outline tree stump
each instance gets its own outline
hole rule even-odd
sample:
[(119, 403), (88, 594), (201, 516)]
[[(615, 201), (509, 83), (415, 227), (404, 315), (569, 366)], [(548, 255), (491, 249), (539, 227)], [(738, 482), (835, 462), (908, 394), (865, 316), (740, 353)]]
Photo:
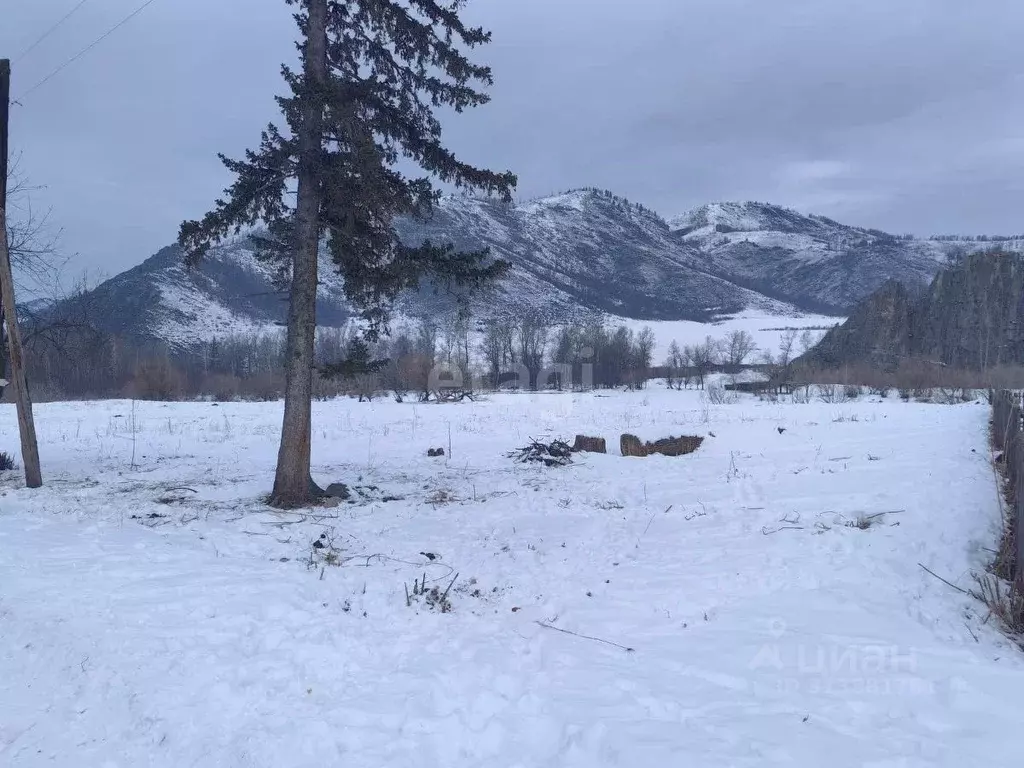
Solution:
[(576, 435), (573, 447), (573, 452), (590, 452), (603, 454), (607, 453), (606, 442), (604, 438), (598, 437), (591, 437), (583, 435)]
[(697, 436), (682, 436), (662, 439), (652, 443), (647, 443), (648, 454), (656, 453), (667, 456), (680, 456), (689, 454), (695, 452), (703, 442), (704, 438)]
[(654, 454), (658, 454), (672, 457), (685, 455), (695, 452), (703, 442), (704, 438), (697, 436), (685, 436), (664, 438), (653, 442), (643, 442), (636, 436), (629, 434), (623, 434), (620, 439), (620, 447), (622, 456), (646, 457)]
[(620, 438), (620, 449), (622, 456), (626, 457), (630, 456), (639, 457), (644, 457), (648, 455), (646, 447), (638, 437), (630, 434), (623, 434)]

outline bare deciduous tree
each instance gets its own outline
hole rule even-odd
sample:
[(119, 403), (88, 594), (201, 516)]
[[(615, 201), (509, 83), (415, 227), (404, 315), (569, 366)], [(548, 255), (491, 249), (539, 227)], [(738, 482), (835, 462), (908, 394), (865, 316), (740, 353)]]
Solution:
[(655, 342), (654, 331), (649, 327), (645, 326), (635, 337), (632, 344), (630, 365), (631, 385), (637, 388), (642, 388), (646, 385), (648, 374), (652, 364)]
[(550, 332), (549, 324), (541, 317), (536, 315), (524, 315), (514, 324), (513, 331), (517, 357), (516, 361), (526, 367), (534, 380), (539, 373), (544, 367), (545, 353), (548, 343)]
[(688, 348), (689, 352), (690, 364), (698, 380), (698, 385), (702, 390), (705, 386), (705, 381), (707, 376), (711, 371), (716, 363), (719, 353), (719, 344), (708, 335), (703, 342)]
[(666, 383), (669, 389), (676, 388), (681, 388), (682, 382), (679, 377), (682, 373), (685, 364), (683, 352), (677, 341), (673, 340), (670, 345), (666, 359), (664, 363), (667, 369)]
[(723, 363), (732, 366), (741, 366), (757, 350), (757, 346), (751, 334), (744, 330), (738, 329), (731, 332), (726, 338), (722, 346), (723, 350)]
[[(76, 285), (72, 293), (63, 292), (60, 282), (60, 272), (66, 261), (58, 255), (57, 245), (61, 233), (50, 225), (50, 210), (40, 211), (33, 206), (31, 193), (39, 188), (31, 186), (24, 174), (20, 172), (20, 157), (16, 156), (8, 169), (7, 182), (7, 215), (5, 219), (8, 249), (19, 301), (18, 313), (19, 326), (23, 328), (23, 343), (28, 354), (34, 342), (47, 341), (53, 344), (72, 324), (71, 311), (65, 311), (66, 317), (58, 318), (53, 312), (41, 311), (34, 300), (39, 300), (46, 310), (60, 298), (67, 298), (84, 293), (84, 289)], [(0, 305), (0, 380), (7, 381), (7, 345), (4, 309)], [(83, 301), (65, 304), (79, 310), (85, 305)], [(0, 396), (5, 386), (0, 383)]]
[(502, 374), (514, 364), (512, 327), (507, 321), (496, 318), (491, 318), (484, 324), (484, 332), (480, 347), (484, 359), (486, 363), (491, 386), (498, 387), (501, 383)]
[(805, 329), (800, 336), (799, 343), (801, 355), (808, 353), (811, 349), (817, 345), (820, 340), (820, 334), (814, 332), (810, 329)]
[(773, 354), (770, 350), (765, 350), (762, 356), (763, 365), (767, 368), (770, 380), (770, 385), (777, 394), (787, 391), (792, 387), (792, 365), (794, 357), (793, 353), (797, 337), (797, 330), (788, 330), (781, 335), (777, 353)]

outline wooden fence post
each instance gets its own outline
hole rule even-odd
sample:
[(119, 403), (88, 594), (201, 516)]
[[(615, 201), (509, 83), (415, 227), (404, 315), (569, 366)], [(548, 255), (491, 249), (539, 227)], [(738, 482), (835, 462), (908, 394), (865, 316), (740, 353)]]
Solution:
[(994, 448), (1001, 449), (1007, 484), (1011, 492), (1012, 507), (1006, 524), (1011, 527), (1014, 547), (1013, 551), (1014, 561), (1010, 577), (1017, 588), (1024, 593), (1024, 425), (1021, 420), (1024, 409), (1020, 393), (1003, 390), (993, 396), (992, 428)]
[(1010, 418), (1014, 435), (1014, 442), (1018, 447), (1015, 453), (1012, 469), (1014, 476), (1014, 508), (1015, 566), (1013, 575), (1015, 584), (1024, 594), (1024, 450), (1021, 446), (1024, 442), (1024, 433), (1021, 421), (1021, 407), (1019, 395), (1014, 395)]

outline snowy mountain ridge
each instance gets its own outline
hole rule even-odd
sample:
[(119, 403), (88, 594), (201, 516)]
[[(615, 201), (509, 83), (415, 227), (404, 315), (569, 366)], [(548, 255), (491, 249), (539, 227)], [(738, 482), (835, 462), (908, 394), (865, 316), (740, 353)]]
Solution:
[[(399, 235), (413, 245), (429, 239), (473, 251), (485, 247), (512, 266), (506, 280), (472, 298), (476, 317), (541, 314), (555, 321), (584, 316), (608, 315), (639, 320), (708, 321), (746, 311), (792, 316), (807, 313), (840, 315), (892, 278), (910, 284), (927, 284), (953, 248), (980, 249), (987, 244), (910, 239), (803, 214), (772, 204), (749, 202), (713, 203), (668, 220), (651, 210), (606, 191), (586, 188), (513, 204), (470, 197), (445, 196), (427, 221), (400, 220)], [(245, 237), (215, 247), (199, 267), (187, 270), (178, 247), (167, 247), (146, 261), (98, 286), (88, 297), (99, 310), (96, 323), (107, 331), (162, 340), (176, 347), (187, 347), (201, 340), (272, 328), (285, 322), (285, 297), (273, 267), (258, 260)], [(321, 264), (318, 322), (325, 326), (341, 326), (355, 314), (345, 298), (343, 282), (325, 257)], [(400, 301), (399, 313), (408, 316), (436, 315), (451, 304), (450, 297), (427, 286)], [(1024, 242), (1000, 242), (1005, 249), (1024, 250)]]
[(830, 313), (847, 311), (890, 279), (912, 287), (928, 284), (954, 250), (976, 251), (998, 246), (1007, 251), (1024, 252), (1024, 239), (999, 238), (974, 240), (922, 238), (895, 235), (875, 229), (845, 225), (824, 216), (804, 214), (773, 204), (750, 202), (726, 202), (706, 205), (668, 221), (673, 234), (701, 255), (703, 266), (711, 273), (805, 309)]

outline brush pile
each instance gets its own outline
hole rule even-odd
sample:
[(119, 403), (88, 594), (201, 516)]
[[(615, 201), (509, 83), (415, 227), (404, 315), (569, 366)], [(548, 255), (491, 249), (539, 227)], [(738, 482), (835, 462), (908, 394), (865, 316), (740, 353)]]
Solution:
[(557, 467), (566, 466), (572, 462), (573, 448), (565, 441), (556, 439), (549, 443), (544, 443), (533, 439), (527, 446), (507, 454), (511, 458), (523, 463), (542, 463), (548, 467)]

